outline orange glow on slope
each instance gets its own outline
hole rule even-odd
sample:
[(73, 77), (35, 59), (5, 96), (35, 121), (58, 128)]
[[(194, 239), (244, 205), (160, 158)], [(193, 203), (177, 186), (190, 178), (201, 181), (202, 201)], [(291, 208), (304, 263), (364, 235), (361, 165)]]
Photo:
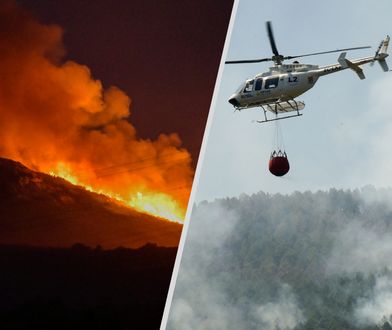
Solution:
[(158, 216), (175, 221), (181, 222), (184, 218), (185, 214), (184, 210), (180, 208), (179, 204), (169, 196), (165, 194), (161, 193), (150, 193), (144, 194), (140, 192), (137, 192), (136, 196), (131, 196), (129, 203), (131, 206), (140, 211), (142, 211)]
[(0, 2), (0, 43), (3, 47), (0, 56), (0, 156), (19, 161), (32, 169), (58, 176), (93, 191), (111, 196), (129, 206), (141, 211), (178, 221), (183, 218), (188, 201), (190, 188), (193, 178), (190, 153), (182, 147), (180, 138), (177, 133), (161, 134), (152, 140), (140, 138), (131, 122), (131, 100), (123, 91), (116, 87), (104, 88), (101, 81), (94, 79), (88, 67), (63, 59), (62, 29), (57, 25), (42, 25), (34, 18), (12, 2)]
[[(81, 185), (81, 184), (76, 177), (72, 175), (67, 167), (63, 163), (59, 163), (57, 167), (58, 168), (53, 171), (49, 171), (48, 175), (49, 174), (53, 176), (60, 177), (66, 180), (75, 185)], [(92, 191), (92, 188), (88, 186), (83, 187), (87, 190)]]
[(141, 212), (173, 221), (181, 223), (185, 216), (185, 209), (181, 207), (181, 205), (169, 195), (160, 192), (144, 191), (143, 193), (139, 191), (132, 193), (126, 198), (114, 192), (101, 189), (95, 190), (91, 185), (85, 185), (79, 181), (77, 177), (71, 173), (70, 169), (63, 163), (58, 163), (56, 169), (49, 171), (50, 175), (63, 178), (73, 184), (81, 186), (89, 191), (104, 195), (111, 198), (124, 205), (135, 209)]

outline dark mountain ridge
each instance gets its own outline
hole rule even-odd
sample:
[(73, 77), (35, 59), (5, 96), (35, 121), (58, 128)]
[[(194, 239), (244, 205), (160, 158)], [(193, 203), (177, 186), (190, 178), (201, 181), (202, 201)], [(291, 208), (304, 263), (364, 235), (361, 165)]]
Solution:
[(0, 244), (64, 247), (79, 243), (94, 247), (99, 245), (105, 248), (112, 248), (120, 246), (135, 248), (142, 246), (147, 243), (155, 243), (160, 246), (177, 246), (181, 233), (182, 225), (135, 211), (122, 205), (103, 195), (90, 192), (79, 186), (74, 185), (60, 178), (31, 170), (19, 163), (9, 159), (0, 158)]

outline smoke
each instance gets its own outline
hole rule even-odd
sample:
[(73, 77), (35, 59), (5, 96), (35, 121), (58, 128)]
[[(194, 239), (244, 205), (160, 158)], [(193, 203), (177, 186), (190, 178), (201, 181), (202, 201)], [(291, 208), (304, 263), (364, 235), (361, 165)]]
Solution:
[(361, 195), (360, 197), (365, 204), (367, 206), (378, 205), (386, 212), (392, 212), (392, 188), (377, 188), (377, 189), (373, 186), (369, 185), (371, 186), (365, 186), (365, 187), (361, 189)]
[(381, 325), (387, 322), (392, 323), (392, 276), (390, 271), (392, 250), (392, 235), (390, 223), (390, 216), (392, 209), (391, 199), (392, 195), (392, 189), (378, 189), (368, 186), (361, 190), (360, 199), (366, 212), (362, 217), (351, 219), (335, 236), (331, 254), (327, 261), (326, 271), (329, 275), (350, 274), (362, 274), (374, 276), (374, 284), (371, 291), (356, 302), (352, 316), (353, 323), (359, 326), (368, 326)]
[(290, 286), (287, 284), (283, 284), (281, 288), (279, 293), (277, 302), (271, 302), (260, 306), (256, 308), (255, 315), (257, 320), (258, 320), (263, 324), (265, 329), (292, 329), (298, 324), (304, 321), (304, 317), (302, 311), (298, 308), (297, 303), (295, 296), (292, 292)]
[(368, 273), (381, 270), (390, 264), (392, 252), (392, 235), (390, 231), (386, 231), (384, 227), (376, 228), (368, 227), (358, 221), (353, 221), (348, 224), (336, 235), (330, 258), (327, 262), (326, 272), (330, 274), (363, 272)]
[(238, 198), (229, 198), (201, 203), (194, 209), (175, 288), (167, 328), (171, 330), (184, 329), (307, 329), (331, 327), (335, 329), (374, 327), (389, 321), (392, 325), (392, 271), (390, 264), (392, 250), (391, 189), (376, 189), (369, 186), (359, 190), (347, 191), (332, 189), (328, 192), (302, 193), (298, 192), (288, 196), (259, 193), (251, 196), (242, 195)]
[[(213, 203), (202, 203), (193, 209), (187, 241), (184, 250), (169, 315), (167, 330), (192, 329), (214, 330), (247, 329), (292, 329), (304, 318), (289, 285), (282, 284), (277, 297), (271, 301), (264, 304), (254, 303), (246, 294), (241, 302), (231, 300), (227, 292), (227, 283), (222, 278), (230, 282), (233, 275), (227, 272), (227, 262), (226, 258), (231, 248), (229, 239), (239, 224), (239, 217), (236, 212), (225, 207), (220, 200)], [(240, 281), (237, 286), (244, 285)]]
[(377, 189), (369, 186), (362, 189), (358, 199), (362, 205), (362, 214), (347, 221), (333, 237), (333, 243), (330, 255), (326, 262), (326, 273), (330, 275), (353, 274), (363, 274), (367, 276), (375, 273), (375, 283), (370, 293), (366, 294), (365, 297), (359, 298), (354, 307), (351, 320), (359, 326), (373, 326), (387, 321), (392, 314), (392, 277), (384, 272), (390, 265), (392, 250), (392, 235), (390, 226), (389, 215), (391, 211), (391, 189)]
[(364, 299), (359, 302), (354, 312), (355, 317), (357, 321), (360, 325), (368, 325), (379, 324), (384, 320), (392, 323), (392, 280), (391, 276), (377, 276), (376, 282), (371, 299)]
[(136, 205), (142, 193), (144, 197), (151, 193), (159, 194), (160, 201), (171, 198), (184, 212), (193, 175), (190, 154), (181, 147), (181, 140), (177, 134), (161, 134), (154, 140), (142, 139), (138, 137), (135, 127), (129, 122), (131, 99), (117, 87), (104, 88), (101, 82), (93, 78), (89, 68), (72, 61), (64, 61), (64, 46), (62, 42), (63, 31), (59, 26), (41, 24), (27, 12), (11, 1), (0, 1), (0, 156), (20, 161), (32, 168), (48, 173), (55, 173), (96, 190), (109, 193), (127, 201), (131, 199)]
[(190, 234), (187, 239), (182, 258), (179, 275), (177, 279), (167, 329), (177, 330), (182, 329), (230, 329), (239, 324), (240, 316), (236, 309), (226, 303), (225, 295), (213, 281), (213, 275), (209, 276), (209, 269), (212, 265), (219, 268), (219, 255), (223, 252), (222, 247), (227, 236), (233, 229), (237, 221), (235, 214), (218, 205), (205, 204), (193, 209), (192, 219), (189, 230)]

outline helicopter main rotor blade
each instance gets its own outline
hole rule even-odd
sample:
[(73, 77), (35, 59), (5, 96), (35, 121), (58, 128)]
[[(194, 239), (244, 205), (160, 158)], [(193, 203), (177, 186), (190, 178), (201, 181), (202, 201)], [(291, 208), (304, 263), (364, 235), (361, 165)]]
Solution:
[(267, 31), (271, 46), (273, 54), (277, 57), (280, 57), (280, 55), (277, 49), (273, 33), (271, 21), (267, 21), (266, 23)]
[(268, 61), (272, 61), (272, 58), (261, 58), (263, 59), (259, 59), (243, 60), (226, 61), (225, 60), (225, 64), (233, 64), (250, 63), (258, 63)]
[(358, 47), (342, 49), (333, 50), (331, 51), (319, 52), (307, 54), (292, 56), (285, 56), (284, 59), (292, 59), (302, 57), (317, 55), (330, 53), (346, 51), (351, 50), (367, 49), (372, 47), (370, 46), (364, 46), (362, 47)]

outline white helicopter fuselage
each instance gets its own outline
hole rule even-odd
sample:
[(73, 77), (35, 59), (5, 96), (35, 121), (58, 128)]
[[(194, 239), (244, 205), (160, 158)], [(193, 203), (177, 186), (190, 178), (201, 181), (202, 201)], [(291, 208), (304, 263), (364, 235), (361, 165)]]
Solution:
[(341, 71), (349, 68), (356, 72), (360, 79), (364, 79), (365, 77), (362, 70), (361, 65), (378, 61), (385, 72), (389, 70), (384, 59), (388, 56), (386, 49), (389, 39), (389, 37), (384, 41), (386, 45), (385, 51), (373, 56), (352, 60), (345, 59), (346, 53), (341, 53), (338, 59), (338, 63), (320, 67), (316, 65), (294, 63), (292, 64), (282, 64), (270, 67), (269, 71), (255, 76), (255, 77), (244, 82), (230, 98), (229, 102), (238, 110), (272, 104), (281, 103), (293, 100), (313, 87), (317, 81), (319, 77)]
[(283, 65), (271, 67), (269, 71), (255, 76), (254, 78), (248, 80), (241, 85), (237, 92), (232, 95), (229, 102), (240, 109), (249, 108), (280, 101), (291, 100), (304, 93), (314, 86), (319, 76), (316, 73), (319, 67), (314, 65), (295, 64)]

